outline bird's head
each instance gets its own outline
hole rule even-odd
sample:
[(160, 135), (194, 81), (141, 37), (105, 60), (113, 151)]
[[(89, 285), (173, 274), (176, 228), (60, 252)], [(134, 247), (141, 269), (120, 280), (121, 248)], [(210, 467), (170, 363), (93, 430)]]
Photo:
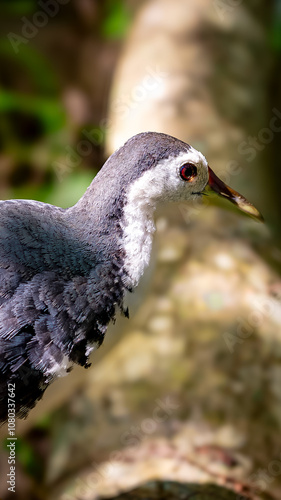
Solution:
[(234, 204), (242, 211), (258, 220), (262, 220), (262, 216), (256, 208), (241, 195), (221, 181), (209, 166), (207, 161), (203, 154), (187, 144), (170, 136), (153, 132), (149, 132), (132, 137), (119, 151), (123, 153), (125, 148), (130, 150), (131, 155), (135, 156), (135, 162), (134, 175), (138, 175), (136, 179), (131, 179), (127, 201), (137, 202), (141, 200), (150, 204), (155, 204), (159, 202), (173, 201), (178, 202), (191, 201), (206, 193), (206, 188), (227, 199)]

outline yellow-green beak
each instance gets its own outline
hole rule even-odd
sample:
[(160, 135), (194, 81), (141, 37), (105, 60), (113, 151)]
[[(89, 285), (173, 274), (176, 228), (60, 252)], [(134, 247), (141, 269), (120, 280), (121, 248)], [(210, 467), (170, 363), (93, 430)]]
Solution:
[(211, 169), (212, 168), (208, 167), (209, 173), (209, 180), (208, 184), (212, 190), (221, 196), (226, 198), (234, 204), (237, 205), (240, 210), (256, 219), (260, 221), (264, 221), (263, 217), (259, 211), (244, 197), (240, 194), (228, 186), (221, 180), (217, 176)]

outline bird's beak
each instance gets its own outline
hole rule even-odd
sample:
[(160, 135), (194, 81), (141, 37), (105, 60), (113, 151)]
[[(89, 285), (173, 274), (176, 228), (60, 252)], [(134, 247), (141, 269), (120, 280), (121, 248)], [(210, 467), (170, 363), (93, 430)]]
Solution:
[(240, 194), (228, 186), (221, 180), (217, 176), (211, 169), (212, 168), (208, 167), (209, 175), (209, 179), (208, 184), (211, 189), (219, 195), (226, 198), (234, 204), (238, 206), (240, 210), (260, 221), (264, 220), (260, 212), (246, 199)]

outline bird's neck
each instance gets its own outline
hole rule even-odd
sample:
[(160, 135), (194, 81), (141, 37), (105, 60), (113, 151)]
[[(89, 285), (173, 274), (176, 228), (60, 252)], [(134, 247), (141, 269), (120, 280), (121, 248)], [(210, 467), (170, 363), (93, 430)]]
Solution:
[[(92, 232), (95, 240), (95, 248), (106, 243), (108, 251), (108, 258), (120, 251), (123, 261), (123, 267), (127, 278), (126, 282), (129, 288), (135, 288), (145, 268), (149, 264), (153, 235), (155, 230), (154, 219), (154, 212), (159, 200), (157, 187), (151, 180), (149, 174), (134, 179), (120, 175), (112, 168), (109, 160), (101, 170), (80, 200), (73, 209), (79, 212), (79, 220), (83, 221), (83, 225), (88, 233)], [(112, 174), (114, 170), (114, 183), (112, 183)]]
[(131, 288), (136, 287), (149, 261), (151, 252), (153, 234), (155, 230), (154, 219), (154, 214), (156, 203), (147, 185), (141, 179), (136, 179), (133, 183), (121, 186), (116, 182), (115, 189), (106, 190), (97, 175), (82, 198), (73, 209), (76, 211), (75, 220), (81, 220), (80, 228), (84, 227), (88, 235), (93, 234), (95, 250), (106, 243), (109, 259), (118, 252), (122, 257), (126, 280), (126, 287)]
[(136, 190), (131, 196), (129, 192), (128, 201), (124, 207), (121, 225), (122, 229), (122, 245), (124, 249), (124, 266), (127, 274), (131, 281), (131, 287), (133, 288), (138, 284), (139, 280), (149, 263), (151, 251), (153, 235), (155, 230), (154, 217), (155, 205), (146, 198), (139, 197)]

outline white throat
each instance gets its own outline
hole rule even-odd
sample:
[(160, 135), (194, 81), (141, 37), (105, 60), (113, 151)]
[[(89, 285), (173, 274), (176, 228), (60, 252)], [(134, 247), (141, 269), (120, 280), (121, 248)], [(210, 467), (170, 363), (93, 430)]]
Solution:
[(130, 185), (127, 195), (126, 203), (124, 207), (122, 223), (123, 236), (121, 244), (125, 251), (125, 269), (129, 276), (130, 280), (130, 286), (135, 287), (143, 273), (145, 268), (149, 263), (151, 251), (153, 234), (155, 230), (154, 217), (154, 212), (158, 202), (181, 201), (190, 199), (192, 195), (188, 190), (186, 185), (180, 177), (179, 172), (180, 165), (190, 161), (202, 166), (195, 186), (190, 184), (189, 189), (199, 193), (205, 187), (208, 177), (208, 165), (206, 160), (201, 153), (190, 147), (188, 151), (184, 151), (175, 157), (172, 156), (162, 160), (154, 167), (146, 171)]
[(130, 285), (133, 289), (138, 284), (139, 280), (149, 263), (153, 238), (153, 234), (155, 230), (154, 217), (154, 211), (156, 207), (156, 203), (151, 203), (144, 194), (138, 181), (133, 186), (129, 193), (128, 202), (124, 208), (123, 236), (122, 245), (125, 250), (125, 268), (130, 279)]

